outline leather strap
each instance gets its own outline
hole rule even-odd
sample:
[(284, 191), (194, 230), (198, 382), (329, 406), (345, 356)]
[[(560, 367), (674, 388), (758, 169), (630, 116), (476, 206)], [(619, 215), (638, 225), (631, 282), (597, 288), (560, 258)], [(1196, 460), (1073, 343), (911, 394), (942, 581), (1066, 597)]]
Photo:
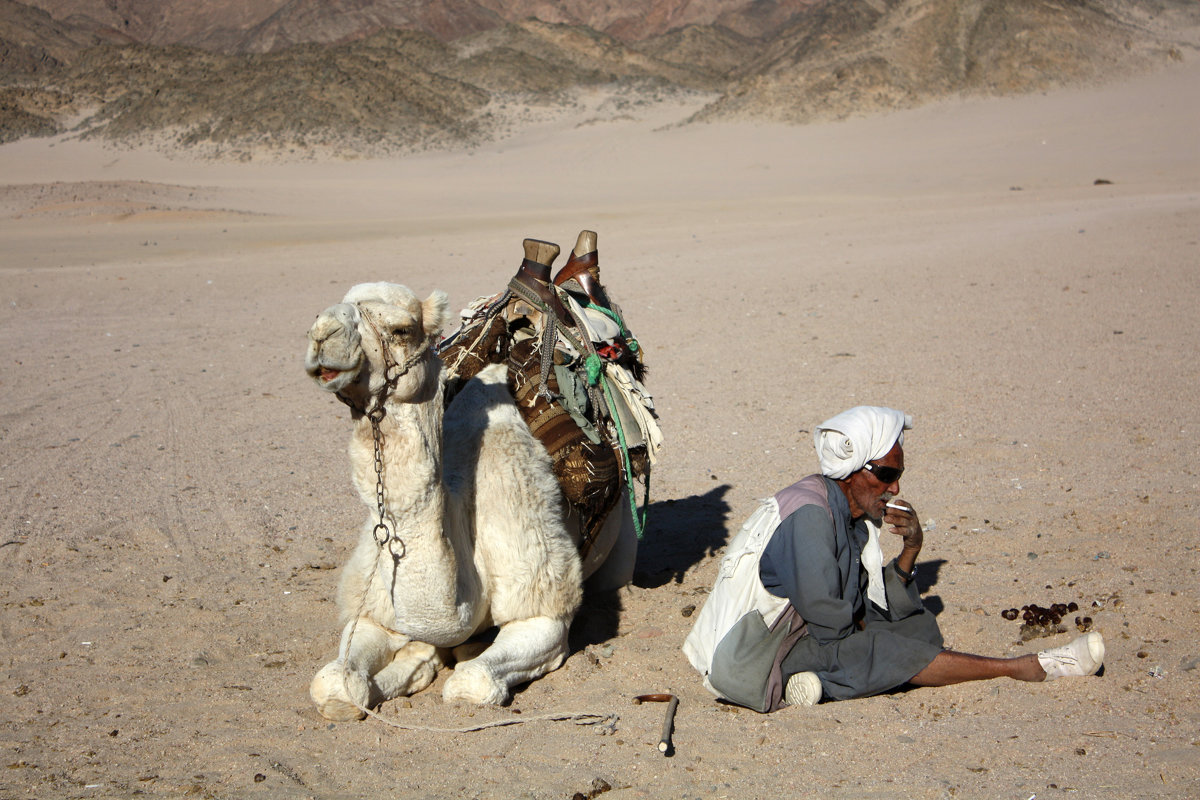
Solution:
[(512, 281), (524, 288), (535, 297), (560, 320), (570, 318), (554, 290), (550, 286), (550, 266), (525, 258)]
[(554, 279), (554, 285), (562, 286), (573, 279), (593, 303), (606, 308), (610, 308), (607, 298), (598, 280), (598, 251), (593, 251), (582, 256), (572, 255), (567, 263)]

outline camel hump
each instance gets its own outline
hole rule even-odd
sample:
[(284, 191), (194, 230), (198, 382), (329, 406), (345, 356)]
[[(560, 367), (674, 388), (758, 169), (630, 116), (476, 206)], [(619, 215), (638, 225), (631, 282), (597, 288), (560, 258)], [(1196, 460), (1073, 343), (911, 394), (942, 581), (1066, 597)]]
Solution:
[(525, 256), (526, 259), (549, 268), (560, 253), (560, 247), (554, 243), (533, 239), (525, 239), (523, 243)]

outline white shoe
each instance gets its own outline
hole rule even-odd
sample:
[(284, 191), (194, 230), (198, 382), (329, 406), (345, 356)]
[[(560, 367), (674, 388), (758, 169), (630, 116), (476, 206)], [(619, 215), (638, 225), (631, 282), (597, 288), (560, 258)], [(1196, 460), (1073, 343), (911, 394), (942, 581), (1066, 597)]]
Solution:
[(803, 672), (792, 675), (785, 687), (784, 698), (787, 705), (800, 706), (813, 706), (821, 699), (823, 690), (819, 679), (814, 672)]
[(1101, 634), (1096, 631), (1092, 631), (1063, 646), (1042, 651), (1037, 654), (1039, 662), (1046, 674), (1046, 680), (1064, 677), (1077, 677), (1095, 674), (1102, 666), (1105, 653), (1105, 647)]

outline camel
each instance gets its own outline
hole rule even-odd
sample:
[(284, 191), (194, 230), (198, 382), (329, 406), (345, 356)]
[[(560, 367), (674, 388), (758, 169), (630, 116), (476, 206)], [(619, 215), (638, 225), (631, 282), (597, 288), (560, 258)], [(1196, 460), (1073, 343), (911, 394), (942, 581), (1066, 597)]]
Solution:
[[(581, 603), (584, 580), (601, 591), (622, 586), (631, 578), (637, 543), (628, 501), (607, 519), (586, 562), (579, 557), (579, 522), (568, 514), (546, 450), (524, 422), (507, 387), (505, 364), (485, 366), (446, 403), (444, 366), (433, 348), (447, 319), (447, 294), (436, 290), (422, 302), (408, 287), (389, 283), (368, 283), (352, 286), (341, 302), (320, 313), (309, 332), (305, 368), (322, 389), (334, 393), (351, 407), (353, 430), (349, 450), (354, 486), (371, 511), (341, 576), (337, 599), (342, 632), (338, 658), (320, 669), (309, 689), (321, 715), (333, 721), (360, 719), (376, 704), (420, 691), (434, 681), (440, 668), (457, 661), (442, 690), (445, 701), (484, 705), (507, 703), (512, 688), (558, 668), (568, 654), (567, 631)], [(490, 645), (467, 641), (494, 626), (499, 629)]]

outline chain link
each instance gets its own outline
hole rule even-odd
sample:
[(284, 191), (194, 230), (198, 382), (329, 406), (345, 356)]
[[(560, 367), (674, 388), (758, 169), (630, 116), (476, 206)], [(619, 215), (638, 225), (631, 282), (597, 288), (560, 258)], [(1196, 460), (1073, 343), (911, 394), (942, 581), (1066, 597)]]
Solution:
[(380, 421), (384, 414), (382, 406), (377, 406), (368, 416), (371, 425), (374, 449), (374, 465), (376, 476), (376, 495), (378, 519), (373, 531), (373, 537), (377, 545), (382, 548), (391, 538), (391, 532), (385, 520), (385, 500), (383, 476), (382, 443), (382, 434), (380, 428)]
[(359, 313), (378, 341), (384, 362), (384, 385), (376, 396), (372, 397), (371, 406), (363, 412), (370, 422), (372, 430), (378, 520), (372, 532), (373, 538), (379, 548), (386, 547), (397, 562), (405, 555), (405, 545), (393, 532), (386, 520), (383, 453), (383, 436), (379, 425), (386, 414), (384, 403), (387, 397), (395, 388), (397, 381), (433, 350), (434, 337), (429, 337), (403, 364), (397, 365), (391, 357), (391, 352), (374, 322), (364, 308), (359, 304)]

